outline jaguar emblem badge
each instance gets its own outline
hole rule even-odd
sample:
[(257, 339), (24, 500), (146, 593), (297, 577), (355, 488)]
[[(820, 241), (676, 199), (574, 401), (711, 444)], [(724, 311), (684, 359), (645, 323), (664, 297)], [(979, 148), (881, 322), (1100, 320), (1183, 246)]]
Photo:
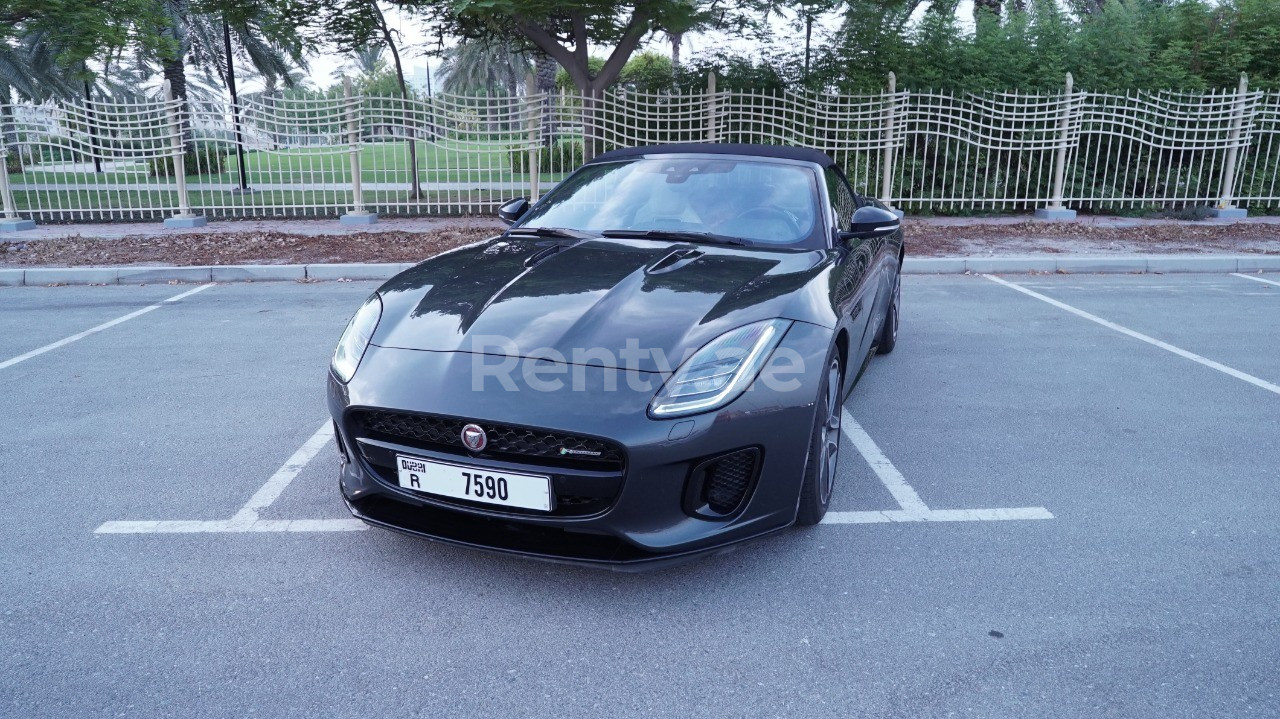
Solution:
[(475, 424), (467, 424), (462, 428), (461, 435), (461, 439), (464, 445), (470, 450), (474, 452), (482, 451), (487, 445), (487, 436), (484, 430), (479, 426)]

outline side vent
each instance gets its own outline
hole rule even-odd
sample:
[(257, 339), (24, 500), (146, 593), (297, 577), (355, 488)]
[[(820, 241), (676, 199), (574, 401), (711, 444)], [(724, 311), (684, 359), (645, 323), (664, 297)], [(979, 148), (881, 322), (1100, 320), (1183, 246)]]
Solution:
[(736, 514), (744, 505), (754, 487), (760, 464), (760, 449), (754, 447), (739, 450), (707, 460), (696, 466), (690, 474), (685, 493), (685, 510), (691, 515), (709, 519), (724, 519)]

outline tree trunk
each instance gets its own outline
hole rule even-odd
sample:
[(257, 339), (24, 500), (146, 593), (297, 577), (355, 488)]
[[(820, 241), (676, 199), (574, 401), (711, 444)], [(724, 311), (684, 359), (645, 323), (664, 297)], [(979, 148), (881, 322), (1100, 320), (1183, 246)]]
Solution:
[(669, 35), (672, 49), (671, 55), (673, 70), (679, 71), (681, 64), (681, 56), (682, 44), (684, 32), (676, 32)]
[(517, 15), (516, 25), (520, 32), (534, 44), (557, 60), (566, 71), (581, 93), (583, 105), (584, 159), (589, 160), (595, 156), (599, 142), (596, 131), (600, 123), (598, 111), (606, 89), (616, 81), (624, 65), (651, 27), (647, 6), (640, 5), (636, 8), (615, 47), (599, 73), (592, 78), (589, 68), (588, 39), (585, 19), (578, 15), (572, 18), (572, 50), (565, 46), (559, 37), (531, 19)]
[(243, 193), (249, 190), (247, 183), (246, 164), (243, 136), (241, 131), (239, 101), (235, 79), (233, 50), (230, 29), (224, 14), (222, 24), (226, 67), (225, 79), (231, 102), (231, 113), (237, 162), (239, 189)]
[(813, 22), (813, 16), (810, 14), (806, 14), (805, 21), (805, 40), (804, 63), (804, 84), (808, 87), (810, 78), (811, 42)]
[[(180, 53), (177, 57), (164, 57), (162, 67), (163, 77), (169, 81), (174, 98), (182, 103), (182, 109), (186, 110), (187, 90), (187, 85), (185, 73), (185, 65), (183, 57)], [(181, 113), (180, 118), (179, 132), (185, 152), (194, 153), (195, 147), (193, 134), (186, 113)]]
[(543, 145), (550, 146), (554, 143), (557, 133), (552, 103), (555, 95), (558, 64), (551, 56), (541, 51), (534, 51), (535, 75), (536, 92), (544, 96), (541, 102), (540, 140)]
[[(92, 103), (92, 87), (86, 79), (83, 84), (87, 130), (90, 151), (96, 175), (103, 172), (100, 152), (107, 144), (105, 135), (100, 138), (95, 138), (99, 131)], [(100, 143), (94, 140), (100, 140)]]
[(412, 187), (409, 199), (418, 200), (422, 198), (419, 178), (419, 169), (417, 163), (417, 151), (416, 147), (417, 135), (416, 115), (412, 110), (411, 101), (404, 76), (401, 58), (390, 29), (380, 8), (375, 0), (371, 0), (384, 40), (392, 54), (398, 83), (404, 104), (402, 109), (405, 116), (405, 125), (409, 134), (408, 141), (408, 150)]
[(17, 143), (17, 136), (13, 104), (14, 100), (12, 88), (6, 83), (0, 83), (0, 140), (7, 149), (9, 154), (16, 156), (20, 149)]

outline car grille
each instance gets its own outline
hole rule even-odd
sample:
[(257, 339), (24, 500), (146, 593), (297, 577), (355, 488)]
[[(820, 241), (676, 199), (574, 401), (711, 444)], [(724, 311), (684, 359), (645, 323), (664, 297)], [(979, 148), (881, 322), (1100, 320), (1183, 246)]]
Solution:
[(447, 451), (458, 450), (476, 457), (490, 456), (517, 461), (531, 459), (552, 460), (551, 465), (601, 469), (622, 468), (623, 454), (621, 446), (597, 438), (489, 422), (474, 422), (486, 432), (488, 444), (481, 453), (472, 453), (462, 444), (461, 431), (471, 420), (457, 418), (383, 411), (359, 411), (356, 419), (366, 431), (415, 444), (422, 444)]
[[(551, 477), (555, 499), (549, 516), (589, 516), (606, 511), (614, 502), (620, 492), (625, 470), (625, 456), (621, 445), (603, 439), (541, 429), (451, 417), (372, 409), (353, 409), (347, 413), (346, 424), (355, 437), (389, 443), (379, 446), (357, 440), (360, 454), (382, 482), (399, 489), (395, 458), (400, 446), (419, 451), (425, 456), (449, 461), (478, 462), (489, 460), (515, 463)], [(471, 501), (432, 495), (429, 501), (516, 515), (548, 516), (546, 512), (510, 507), (499, 507)], [(471, 452), (461, 441), (462, 427), (473, 422), (485, 430), (489, 442), (482, 452)]]

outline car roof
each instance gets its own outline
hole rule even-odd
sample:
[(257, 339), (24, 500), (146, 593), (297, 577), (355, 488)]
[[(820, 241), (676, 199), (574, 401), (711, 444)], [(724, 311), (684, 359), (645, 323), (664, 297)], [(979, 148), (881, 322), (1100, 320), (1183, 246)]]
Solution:
[(592, 159), (588, 164), (610, 161), (625, 158), (651, 155), (674, 154), (717, 154), (777, 158), (798, 161), (812, 162), (824, 167), (834, 166), (835, 162), (830, 156), (819, 150), (801, 147), (776, 145), (715, 143), (682, 143), (633, 147), (616, 149), (601, 154)]

